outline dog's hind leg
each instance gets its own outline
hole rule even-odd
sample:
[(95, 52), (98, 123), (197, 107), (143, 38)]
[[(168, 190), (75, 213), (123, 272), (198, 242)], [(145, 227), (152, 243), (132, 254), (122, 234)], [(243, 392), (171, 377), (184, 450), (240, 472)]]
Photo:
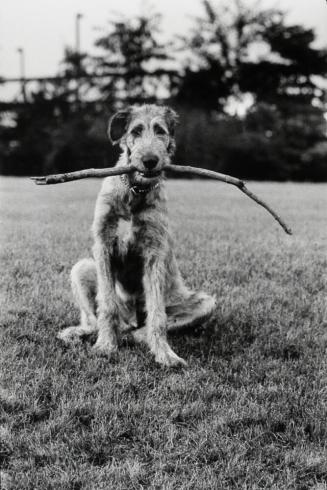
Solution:
[(96, 298), (97, 283), (95, 263), (93, 259), (82, 259), (73, 266), (71, 273), (71, 282), (73, 294), (76, 302), (80, 309), (80, 325), (68, 327), (58, 333), (58, 338), (67, 343), (71, 343), (80, 338), (91, 334), (97, 331), (96, 304), (95, 298)]

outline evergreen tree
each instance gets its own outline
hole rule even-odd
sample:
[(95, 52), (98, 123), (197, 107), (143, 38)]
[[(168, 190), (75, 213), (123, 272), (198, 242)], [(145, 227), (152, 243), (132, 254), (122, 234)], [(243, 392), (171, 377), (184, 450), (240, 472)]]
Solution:
[(297, 25), (287, 26), (284, 13), (276, 9), (260, 10), (254, 7), (248, 7), (240, 0), (234, 0), (218, 7), (208, 0), (203, 0), (204, 16), (196, 20), (190, 36), (184, 40), (184, 48), (190, 55), (190, 62), (179, 90), (178, 98), (182, 101), (188, 101), (200, 107), (213, 110), (224, 110), (229, 97), (242, 98), (242, 94), (249, 92), (253, 95), (255, 100), (277, 104), (282, 111), (284, 105), (286, 110), (288, 103), (294, 104), (313, 103), (322, 105), (325, 98), (325, 93), (314, 76), (325, 76), (327, 69), (327, 51), (311, 46), (315, 38), (313, 31)]
[[(169, 85), (166, 74), (161, 65), (169, 59), (165, 46), (159, 40), (161, 16), (156, 13), (147, 15), (140, 15), (134, 18), (123, 18), (110, 22), (109, 31), (104, 33), (94, 44), (103, 50), (102, 54), (95, 59), (96, 73), (104, 76), (108, 74), (108, 81), (101, 83), (100, 88), (106, 99), (112, 102), (121, 100), (127, 103), (136, 102), (150, 98), (156, 99), (158, 89), (163, 87), (165, 83)], [(121, 76), (109, 76), (112, 71), (121, 73)]]

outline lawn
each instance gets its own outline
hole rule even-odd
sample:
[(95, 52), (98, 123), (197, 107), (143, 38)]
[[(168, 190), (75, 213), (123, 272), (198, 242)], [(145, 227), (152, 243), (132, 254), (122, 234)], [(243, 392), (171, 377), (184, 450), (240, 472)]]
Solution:
[(36, 187), (26, 179), (2, 178), (0, 182), (1, 232), (1, 424), (0, 429), (1, 447), (2, 489), (165, 489), (327, 489), (327, 377), (326, 347), (327, 185), (250, 183), (250, 188), (277, 209), (294, 231), (294, 236), (287, 236), (270, 216), (235, 188), (215, 182), (177, 181), (168, 183), (171, 223), (182, 273), (190, 286), (216, 294), (218, 301), (214, 315), (204, 331), (172, 336), (173, 349), (189, 363), (187, 369), (164, 369), (156, 364), (146, 349), (124, 340), (117, 360), (113, 363), (93, 354), (87, 342), (72, 348), (62, 345), (55, 335), (61, 328), (78, 323), (78, 314), (70, 293), (69, 270), (78, 259), (89, 255), (91, 246), (90, 228), (95, 198), (101, 182), (92, 180), (47, 187)]

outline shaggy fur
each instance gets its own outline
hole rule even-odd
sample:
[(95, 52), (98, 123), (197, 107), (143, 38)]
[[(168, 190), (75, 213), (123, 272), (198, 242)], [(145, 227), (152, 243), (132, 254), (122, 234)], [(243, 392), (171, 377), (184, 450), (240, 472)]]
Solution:
[(175, 148), (174, 132), (177, 116), (170, 108), (150, 105), (131, 107), (114, 115), (109, 124), (109, 137), (113, 143), (119, 143), (123, 151), (116, 166), (133, 165), (138, 171), (128, 175), (106, 178), (97, 199), (92, 230), (94, 239), (93, 258), (81, 260), (73, 268), (71, 274), (73, 293), (81, 311), (81, 324), (61, 331), (58, 337), (68, 342), (97, 331), (97, 340), (94, 346), (95, 351), (111, 356), (118, 350), (118, 337), (125, 330), (137, 329), (133, 334), (135, 340), (147, 343), (157, 362), (168, 367), (185, 363), (170, 347), (167, 340), (167, 331), (187, 326), (209, 317), (215, 305), (214, 298), (202, 292), (193, 292), (186, 287), (180, 274), (174, 252), (172, 239), (169, 232), (165, 190), (162, 169), (170, 160)]

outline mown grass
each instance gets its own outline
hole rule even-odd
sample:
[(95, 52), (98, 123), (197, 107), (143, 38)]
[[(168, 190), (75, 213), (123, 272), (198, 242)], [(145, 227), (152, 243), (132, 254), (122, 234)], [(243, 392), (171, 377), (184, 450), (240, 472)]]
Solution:
[(110, 363), (92, 354), (88, 342), (69, 349), (56, 340), (57, 330), (77, 322), (78, 316), (70, 294), (69, 271), (76, 260), (90, 253), (91, 240), (89, 230), (99, 181), (91, 181), (37, 188), (27, 180), (3, 178), (1, 182), (1, 361), (2, 379), (1, 402), (1, 446), (2, 488), (25, 489), (240, 489), (327, 489), (326, 302), (326, 185), (252, 184), (251, 188), (277, 208), (294, 230), (294, 237), (288, 237), (267, 214), (234, 188), (211, 182), (169, 182), (170, 210), (179, 263), (189, 285), (217, 295), (218, 305), (213, 318), (204, 332), (174, 336), (171, 341), (174, 349), (190, 363), (186, 370), (168, 370), (156, 365), (146, 349), (123, 342), (118, 362)]

